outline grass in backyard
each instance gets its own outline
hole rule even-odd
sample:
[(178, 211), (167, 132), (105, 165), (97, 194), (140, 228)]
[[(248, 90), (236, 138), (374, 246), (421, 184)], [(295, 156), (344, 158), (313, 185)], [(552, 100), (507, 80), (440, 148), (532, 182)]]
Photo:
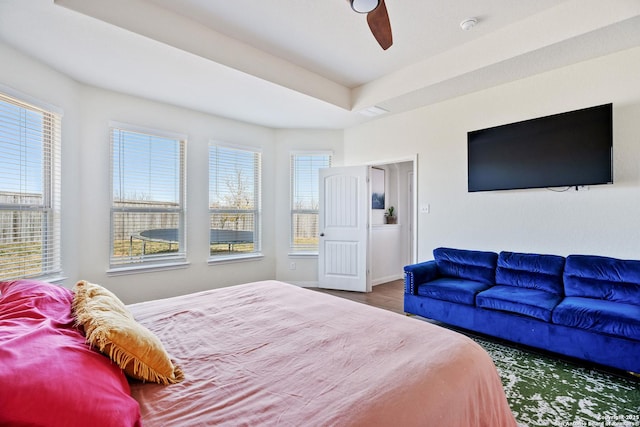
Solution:
[(20, 242), (18, 243), (6, 243), (0, 244), (0, 266), (3, 272), (3, 277), (9, 278), (18, 277), (26, 277), (38, 275), (42, 272), (42, 246), (40, 242)]

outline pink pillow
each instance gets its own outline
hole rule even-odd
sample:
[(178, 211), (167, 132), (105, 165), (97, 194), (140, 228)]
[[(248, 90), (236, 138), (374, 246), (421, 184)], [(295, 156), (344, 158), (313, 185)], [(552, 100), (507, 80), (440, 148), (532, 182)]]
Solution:
[(0, 412), (0, 425), (95, 426), (140, 426), (140, 412), (138, 402), (130, 396), (130, 389), (124, 373), (105, 356), (89, 348), (82, 333), (75, 327), (71, 309), (73, 292), (63, 287), (32, 280), (20, 280), (0, 283), (0, 385), (0, 400), (3, 408)]

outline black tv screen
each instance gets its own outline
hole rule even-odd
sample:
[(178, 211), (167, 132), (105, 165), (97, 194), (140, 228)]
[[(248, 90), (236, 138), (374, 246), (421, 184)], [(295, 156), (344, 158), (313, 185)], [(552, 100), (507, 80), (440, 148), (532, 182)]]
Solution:
[(612, 103), (519, 122), (485, 129), (468, 132), (468, 192), (517, 189), (593, 185), (613, 183), (612, 156), (613, 127), (612, 122)]

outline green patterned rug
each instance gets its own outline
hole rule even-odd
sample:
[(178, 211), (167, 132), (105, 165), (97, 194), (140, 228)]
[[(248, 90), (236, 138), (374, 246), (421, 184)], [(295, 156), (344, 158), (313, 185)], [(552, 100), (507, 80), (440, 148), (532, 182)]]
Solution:
[(520, 426), (532, 427), (537, 426), (565, 426), (569, 427), (582, 426), (625, 426), (640, 427), (640, 381), (583, 367), (569, 362), (472, 337), (491, 355), (501, 377), (509, 404)]

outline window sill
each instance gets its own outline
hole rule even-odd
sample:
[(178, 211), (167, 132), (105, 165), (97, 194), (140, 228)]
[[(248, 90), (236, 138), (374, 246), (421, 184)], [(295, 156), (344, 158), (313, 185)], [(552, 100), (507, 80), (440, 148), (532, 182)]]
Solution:
[(318, 252), (316, 251), (314, 252), (292, 252), (288, 253), (288, 257), (293, 258), (309, 258), (318, 257)]
[(67, 280), (68, 278), (69, 277), (58, 275), (57, 275), (53, 277), (48, 277), (41, 279), (47, 281), (47, 282), (59, 285), (63, 285), (63, 282)]
[(255, 253), (251, 254), (243, 255), (221, 256), (213, 257), (208, 259), (208, 264), (211, 265), (230, 263), (249, 261), (256, 260), (260, 260), (264, 258), (264, 255), (261, 253)]
[(185, 260), (181, 262), (173, 262), (167, 263), (149, 264), (132, 266), (118, 267), (108, 269), (106, 272), (108, 276), (117, 276), (124, 275), (145, 273), (169, 270), (180, 269), (186, 268), (191, 264)]

